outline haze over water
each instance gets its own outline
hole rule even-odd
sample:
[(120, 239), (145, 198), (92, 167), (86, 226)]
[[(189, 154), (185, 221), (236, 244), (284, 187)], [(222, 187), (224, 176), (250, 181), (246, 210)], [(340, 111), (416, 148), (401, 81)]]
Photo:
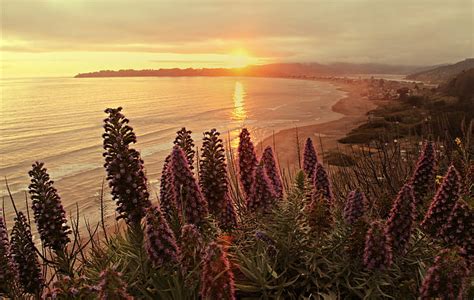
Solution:
[[(99, 219), (98, 196), (104, 175), (102, 151), (102, 123), (106, 115), (103, 111), (108, 107), (123, 106), (123, 112), (128, 118), (138, 137), (138, 143), (132, 146), (141, 151), (151, 188), (152, 200), (156, 201), (161, 170), (164, 158), (171, 150), (176, 131), (184, 126), (192, 131), (196, 144), (200, 146), (203, 132), (212, 128), (218, 128), (225, 140), (229, 132), (232, 146), (237, 146), (237, 134), (244, 125), (249, 128), (255, 143), (281, 129), (320, 123), (337, 119), (340, 115), (331, 111), (331, 107), (346, 94), (329, 83), (313, 81), (267, 78), (193, 77), (154, 78), (94, 78), (84, 79), (62, 78), (26, 79), (1, 79), (2, 99), (0, 103), (0, 177), (7, 177), (18, 206), (23, 209), (25, 205), (23, 191), (27, 190), (29, 182), (28, 172), (33, 161), (44, 161), (69, 214), (78, 203), (81, 214), (93, 222)], [(10, 202), (5, 199), (7, 220), (13, 221), (13, 212)], [(107, 214), (112, 215), (116, 205), (107, 200)], [(3, 182), (0, 191), (2, 196), (7, 195)], [(106, 200), (111, 199), (106, 189)]]

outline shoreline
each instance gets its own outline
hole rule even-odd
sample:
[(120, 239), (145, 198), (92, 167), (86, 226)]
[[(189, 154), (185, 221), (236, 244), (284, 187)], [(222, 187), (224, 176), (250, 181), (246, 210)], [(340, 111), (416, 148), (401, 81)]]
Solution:
[[(334, 84), (338, 90), (348, 93), (332, 106), (331, 110), (342, 115), (339, 119), (327, 122), (308, 125), (302, 127), (283, 129), (257, 143), (256, 148), (257, 154), (261, 155), (263, 149), (268, 146), (272, 146), (274, 150), (281, 167), (286, 167), (293, 168), (298, 166), (298, 158), (296, 133), (298, 133), (301, 155), (302, 158), (305, 141), (308, 137), (312, 138), (315, 148), (324, 161), (323, 155), (329, 150), (333, 150), (339, 147), (346, 147), (337, 141), (344, 137), (352, 130), (366, 121), (368, 112), (378, 107), (377, 100), (370, 100), (361, 94), (367, 90), (366, 83), (359, 81), (350, 83), (346, 82), (336, 82), (329, 80), (318, 79), (314, 81), (322, 81)], [(314, 80), (312, 79), (303, 79), (306, 80)]]

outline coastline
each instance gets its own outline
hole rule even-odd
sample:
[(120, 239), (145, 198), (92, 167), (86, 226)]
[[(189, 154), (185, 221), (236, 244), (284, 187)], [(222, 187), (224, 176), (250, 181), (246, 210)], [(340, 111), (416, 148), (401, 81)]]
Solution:
[(366, 82), (337, 82), (318, 79), (318, 81), (327, 81), (337, 86), (339, 90), (348, 93), (331, 107), (332, 111), (343, 115), (339, 119), (327, 122), (295, 128), (290, 128), (275, 132), (275, 134), (266, 138), (257, 144), (257, 154), (261, 155), (262, 150), (267, 146), (272, 146), (280, 163), (281, 167), (286, 167), (293, 168), (298, 165), (298, 160), (296, 132), (298, 133), (301, 155), (302, 156), (305, 142), (308, 137), (311, 137), (320, 157), (329, 150), (333, 150), (340, 147), (346, 146), (337, 141), (347, 135), (350, 131), (363, 123), (367, 120), (367, 113), (378, 106), (375, 100), (370, 100), (361, 94), (367, 90)]

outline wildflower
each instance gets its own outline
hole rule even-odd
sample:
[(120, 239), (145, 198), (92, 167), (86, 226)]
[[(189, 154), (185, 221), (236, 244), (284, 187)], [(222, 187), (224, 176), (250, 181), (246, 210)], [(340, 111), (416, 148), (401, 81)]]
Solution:
[(36, 224), (42, 241), (45, 247), (50, 247), (56, 251), (61, 251), (71, 241), (68, 236), (71, 232), (65, 216), (65, 211), (61, 203), (61, 199), (53, 185), (54, 182), (51, 180), (43, 163), (36, 162), (32, 166), (32, 170), (28, 172), (31, 180), (29, 187), (29, 191), (32, 201), (32, 207)]
[(410, 184), (405, 184), (399, 192), (397, 197), (390, 211), (388, 220), (386, 224), (385, 231), (389, 238), (392, 247), (392, 251), (396, 253), (404, 253), (407, 247), (410, 238), (415, 216), (416, 210), (413, 188)]
[(94, 299), (95, 293), (95, 287), (88, 284), (88, 280), (85, 276), (81, 276), (72, 278), (68, 276), (61, 276), (58, 280), (53, 283), (52, 287), (44, 291), (42, 300), (43, 299)]
[(435, 182), (437, 186), (441, 184), (442, 182), (444, 177), (441, 175), (436, 175), (435, 180)]
[(218, 220), (220, 228), (227, 231), (234, 229), (237, 227), (237, 217), (234, 206), (230, 197), (227, 195), (225, 200), (226, 204), (225, 208), (221, 213)]
[(458, 147), (462, 147), (462, 140), (458, 137), (456, 137), (454, 141), (455, 141), (455, 142)]
[(264, 232), (262, 231), (256, 231), (255, 235), (256, 239), (261, 241), (265, 244), (266, 248), (266, 250), (269, 256), (274, 257), (276, 254), (277, 250), (275, 241)]
[(350, 192), (347, 198), (346, 203), (344, 210), (344, 220), (349, 224), (353, 224), (357, 222), (364, 214), (367, 209), (367, 200), (363, 192), (355, 190)]
[(263, 165), (259, 164), (256, 169), (255, 176), (255, 182), (250, 195), (247, 200), (247, 208), (251, 211), (258, 211), (269, 212), (271, 209), (276, 199), (276, 195), (273, 189), (273, 187), (270, 181), (265, 173)]
[(444, 249), (436, 257), (432, 266), (428, 270), (423, 280), (420, 290), (420, 296), (422, 300), (435, 299), (433, 298), (448, 299), (463, 299), (464, 289), (469, 272), (468, 268), (464, 259), (458, 255), (457, 250)]
[(250, 134), (246, 128), (243, 128), (240, 134), (240, 139), (238, 149), (239, 175), (245, 196), (248, 197), (252, 194), (252, 186), (254, 185), (255, 175), (255, 171), (258, 163), (253, 144), (250, 138)]
[(15, 219), (15, 223), (11, 235), (11, 255), (18, 269), (20, 282), (25, 292), (33, 294), (36, 294), (40, 292), (44, 284), (44, 282), (40, 266), (38, 261), (35, 247), (33, 241), (30, 227), (23, 213), (20, 211)]
[(168, 155), (165, 159), (160, 180), (160, 205), (161, 209), (168, 221), (172, 221), (172, 217), (180, 217), (181, 213), (179, 209), (181, 207), (177, 205), (176, 195), (177, 196), (173, 187), (172, 180), (172, 175), (170, 167), (171, 155)]
[(389, 268), (392, 262), (392, 252), (388, 238), (388, 237), (384, 232), (384, 226), (382, 222), (378, 221), (371, 222), (371, 224), (366, 236), (365, 240), (364, 257), (363, 255), (364, 263), (365, 267), (369, 270), (375, 271), (382, 270)]
[(450, 166), (446, 175), (441, 185), (438, 189), (434, 198), (431, 203), (422, 223), (420, 224), (421, 228), (434, 237), (437, 237), (439, 231), (447, 221), (455, 204), (459, 197), (461, 179), (457, 171), (454, 166)]
[(303, 167), (305, 174), (306, 172), (307, 177), (311, 179), (313, 177), (318, 160), (317, 158), (317, 154), (312, 141), (309, 137), (306, 141), (304, 150), (303, 159)]
[(5, 293), (12, 289), (12, 286), (17, 278), (18, 272), (17, 268), (12, 258), (10, 250), (10, 243), (8, 238), (8, 234), (5, 222), (1, 214), (2, 210), (0, 208), (0, 294)]
[(187, 224), (182, 227), (181, 232), (180, 241), (179, 245), (181, 250), (181, 259), (180, 264), (182, 272), (187, 278), (185, 283), (189, 286), (192, 286), (199, 281), (199, 275), (201, 268), (200, 262), (202, 253), (204, 249), (204, 244), (202, 236), (197, 227), (193, 224)]
[(206, 201), (203, 198), (200, 190), (191, 170), (190, 169), (183, 151), (179, 146), (175, 145), (171, 155), (171, 162), (172, 184), (174, 189), (178, 196), (178, 205), (181, 205), (181, 211), (183, 211), (186, 223), (199, 224), (205, 221), (208, 215), (208, 210)]
[(440, 236), (443, 240), (443, 241), (449, 245), (457, 245), (464, 248), (468, 256), (474, 256), (474, 212), (464, 200), (458, 200), (453, 209), (446, 223), (441, 227)]
[(181, 130), (177, 131), (177, 135), (175, 139), (174, 144), (180, 146), (183, 151), (188, 162), (189, 166), (189, 167), (192, 171), (194, 168), (194, 157), (195, 153), (194, 146), (194, 142), (191, 136), (192, 131), (187, 130), (184, 126)]
[(100, 300), (107, 300), (111, 299), (118, 300), (125, 300), (134, 299), (127, 292), (127, 287), (125, 283), (122, 279), (122, 273), (118, 272), (113, 268), (107, 268), (100, 273), (100, 281), (98, 287), (97, 285), (98, 295)]
[(212, 129), (211, 131), (204, 133), (204, 139), (200, 163), (200, 185), (203, 195), (207, 201), (209, 210), (209, 212), (218, 217), (223, 213), (226, 208), (226, 196), (228, 192), (228, 182), (226, 165), (225, 160), (225, 152), (223, 144), (216, 129)]
[(432, 142), (427, 142), (420, 156), (416, 165), (415, 170), (409, 183), (413, 186), (415, 199), (416, 199), (416, 205), (420, 205), (422, 202), (428, 191), (432, 186), (433, 178), (435, 174), (435, 167), (436, 163), (434, 147)]
[(200, 294), (202, 298), (207, 300), (214, 299), (231, 300), (235, 299), (234, 276), (230, 266), (230, 264), (225, 251), (220, 245), (215, 242), (211, 242), (207, 247), (203, 259), (203, 268), (201, 278), (201, 290)]
[(317, 231), (321, 233), (326, 231), (332, 226), (333, 220), (331, 213), (330, 207), (328, 203), (322, 195), (315, 197), (313, 196), (311, 201), (305, 208), (306, 213), (308, 222), (310, 227), (315, 231)]
[(159, 207), (150, 207), (147, 211), (145, 219), (145, 226), (144, 233), (145, 247), (149, 258), (155, 268), (158, 268), (168, 263), (178, 263), (179, 251), (173, 231), (170, 228)]
[(111, 188), (112, 197), (117, 203), (118, 220), (122, 218), (129, 224), (139, 224), (144, 215), (146, 210), (151, 204), (149, 200), (149, 194), (147, 190), (147, 181), (143, 166), (143, 162), (138, 151), (129, 147), (130, 144), (136, 142), (136, 137), (132, 128), (128, 124), (129, 120), (125, 118), (121, 113), (122, 107), (115, 109), (109, 108), (104, 111), (110, 115), (104, 120), (104, 124), (105, 133), (103, 134), (104, 142), (103, 140), (105, 162), (104, 166), (107, 172), (107, 179)]
[(276, 163), (273, 153), (272, 149), (269, 145), (264, 151), (261, 160), (263, 163), (265, 171), (273, 186), (277, 199), (283, 199), (283, 187), (281, 179)]
[(322, 164), (316, 162), (315, 173), (313, 179), (313, 197), (319, 198), (322, 197), (331, 205), (333, 204), (333, 195), (328, 175), (325, 169)]

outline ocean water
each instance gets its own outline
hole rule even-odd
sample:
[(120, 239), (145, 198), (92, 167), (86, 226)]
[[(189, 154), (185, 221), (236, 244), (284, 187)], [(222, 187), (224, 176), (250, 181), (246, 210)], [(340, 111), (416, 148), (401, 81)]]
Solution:
[[(234, 147), (238, 144), (237, 135), (242, 127), (248, 127), (255, 143), (277, 131), (284, 129), (335, 120), (341, 116), (331, 111), (331, 107), (346, 94), (330, 83), (304, 80), (263, 78), (196, 77), (163, 77), (159, 78), (57, 78), (1, 79), (0, 122), (0, 195), (4, 200), (7, 219), (11, 224), (14, 214), (4, 181), (6, 177), (18, 208), (25, 210), (25, 195), (29, 182), (28, 171), (35, 160), (44, 162), (60, 194), (67, 212), (75, 212), (77, 204), (81, 214), (93, 224), (99, 219), (99, 193), (105, 173), (103, 168), (102, 145), (102, 122), (105, 117), (104, 108), (123, 106), (123, 112), (128, 118), (138, 137), (138, 142), (134, 147), (140, 151), (144, 160), (153, 198), (158, 191), (159, 179), (164, 158), (170, 152), (176, 131), (184, 126), (193, 132), (193, 138), (199, 146), (203, 132), (216, 127), (225, 139), (230, 136), (230, 144)], [(115, 207), (106, 191), (106, 215), (113, 215)]]

